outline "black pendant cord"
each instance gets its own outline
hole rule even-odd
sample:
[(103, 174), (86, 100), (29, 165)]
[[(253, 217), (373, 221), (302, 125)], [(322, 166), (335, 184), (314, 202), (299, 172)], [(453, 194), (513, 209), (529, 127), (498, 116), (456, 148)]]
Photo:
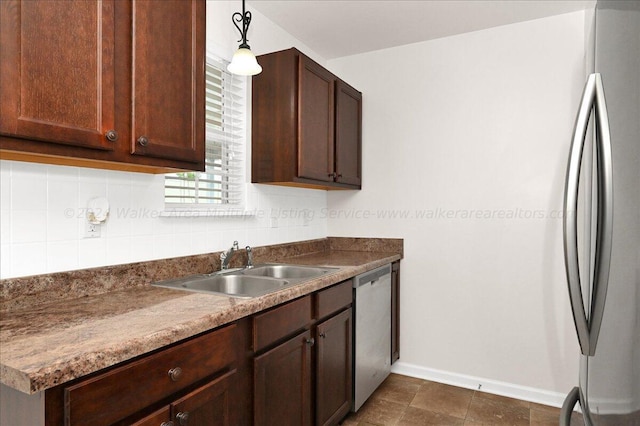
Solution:
[[(242, 5), (242, 13), (236, 11), (232, 16), (232, 20), (234, 24), (240, 33), (241, 39), (237, 41), (242, 42), (239, 47), (248, 49), (250, 48), (247, 42), (247, 34), (248, 30), (251, 20), (251, 12), (245, 10), (245, 1), (243, 0)], [(242, 23), (242, 27), (241, 29), (239, 23), (243, 22)]]

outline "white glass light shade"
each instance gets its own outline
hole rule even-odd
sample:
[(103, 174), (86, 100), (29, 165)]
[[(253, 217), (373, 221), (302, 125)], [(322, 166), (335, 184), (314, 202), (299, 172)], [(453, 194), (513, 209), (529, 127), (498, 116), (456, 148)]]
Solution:
[(233, 56), (232, 61), (227, 68), (228, 72), (238, 75), (250, 76), (258, 74), (262, 71), (262, 67), (258, 63), (254, 54), (249, 49), (240, 47)]

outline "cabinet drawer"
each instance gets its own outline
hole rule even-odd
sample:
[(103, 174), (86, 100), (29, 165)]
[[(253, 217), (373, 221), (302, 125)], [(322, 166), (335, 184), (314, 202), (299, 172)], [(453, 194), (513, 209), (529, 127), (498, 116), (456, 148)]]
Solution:
[(256, 352), (279, 340), (288, 336), (308, 326), (312, 321), (311, 296), (307, 296), (288, 303), (261, 314), (254, 316), (253, 321), (253, 350)]
[(353, 285), (353, 280), (351, 279), (316, 293), (315, 298), (315, 305), (316, 319), (320, 319), (338, 311), (352, 303)]
[(74, 426), (79, 425), (96, 425), (111, 424), (187, 387), (198, 381), (214, 374), (235, 362), (235, 344), (236, 328), (235, 324), (202, 336), (110, 371), (106, 373), (65, 388), (65, 424)]

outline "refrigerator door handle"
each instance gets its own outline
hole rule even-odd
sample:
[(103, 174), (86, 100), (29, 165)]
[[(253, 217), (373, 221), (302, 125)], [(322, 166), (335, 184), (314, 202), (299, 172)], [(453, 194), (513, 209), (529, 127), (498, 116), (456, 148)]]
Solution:
[(571, 418), (575, 405), (579, 402), (580, 398), (580, 393), (578, 387), (574, 387), (569, 393), (565, 399), (562, 406), (560, 416), (559, 422), (559, 426), (570, 426)]
[(575, 123), (566, 175), (564, 193), (563, 237), (565, 265), (570, 300), (574, 322), (582, 354), (588, 355), (590, 349), (589, 340), (589, 328), (583, 301), (578, 258), (577, 221), (578, 193), (581, 163), (589, 120), (593, 106), (596, 93), (595, 86), (596, 77), (592, 73), (588, 78), (584, 88), (582, 97)]
[(597, 217), (595, 265), (594, 273), (591, 309), (589, 320), (589, 355), (594, 355), (604, 312), (610, 268), (612, 243), (613, 219), (613, 175), (611, 139), (604, 91), (601, 74), (595, 73), (595, 99), (597, 178)]

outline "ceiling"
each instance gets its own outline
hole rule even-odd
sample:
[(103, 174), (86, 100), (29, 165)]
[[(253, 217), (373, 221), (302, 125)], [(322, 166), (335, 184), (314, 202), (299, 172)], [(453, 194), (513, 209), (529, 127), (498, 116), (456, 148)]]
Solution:
[(326, 59), (330, 59), (433, 39), (581, 10), (594, 5), (595, 0), (376, 0), (248, 0), (248, 4), (298, 39)]

